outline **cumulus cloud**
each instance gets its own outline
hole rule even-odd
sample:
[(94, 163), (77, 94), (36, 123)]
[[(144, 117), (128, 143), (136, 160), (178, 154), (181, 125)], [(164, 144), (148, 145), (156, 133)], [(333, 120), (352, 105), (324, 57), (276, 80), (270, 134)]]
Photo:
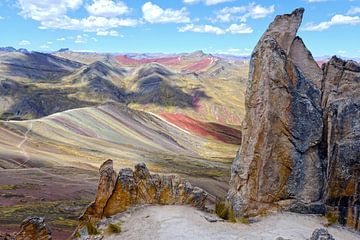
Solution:
[(92, 15), (96, 16), (109, 17), (113, 17), (129, 13), (130, 9), (128, 7), (124, 2), (120, 1), (114, 2), (116, 1), (108, 0), (93, 0), (93, 1), (90, 5), (86, 6), (87, 11)]
[(352, 7), (348, 10), (347, 14), (349, 15), (353, 15), (358, 14), (360, 13), (360, 7)]
[(83, 0), (19, 0), (20, 14), (26, 18), (30, 18), (40, 22), (39, 29), (56, 29), (77, 30), (89, 32), (109, 31), (119, 27), (129, 27), (134, 26), (140, 23), (140, 21), (136, 19), (126, 18), (110, 17), (115, 15), (115, 13), (110, 11), (109, 8), (98, 9), (101, 5), (107, 7), (112, 6), (114, 10), (118, 11), (116, 15), (125, 14), (125, 11), (128, 11), (127, 7), (120, 1), (116, 2), (109, 0), (94, 0), (91, 5), (87, 6), (89, 12), (95, 15), (82, 18), (72, 18), (67, 15), (68, 11), (76, 10), (83, 5)]
[(117, 32), (118, 31), (112, 30), (110, 31), (101, 31), (97, 32), (97, 35), (100, 36), (111, 36), (116, 37), (121, 35)]
[(23, 40), (19, 42), (18, 45), (22, 46), (26, 46), (31, 44), (31, 42), (27, 40)]
[(62, 37), (55, 40), (60, 41), (65, 41), (66, 39), (67, 38)]
[(186, 4), (193, 4), (197, 3), (202, 2), (206, 5), (211, 6), (209, 5), (214, 5), (227, 2), (231, 2), (235, 0), (184, 0), (182, 1)]
[(241, 56), (247, 56), (251, 54), (252, 50), (253, 49), (247, 48), (242, 48), (244, 49), (238, 48), (229, 48), (229, 49), (217, 51), (218, 54), (236, 55)]
[(83, 0), (18, 0), (19, 6), (21, 10), (20, 13), (23, 17), (34, 19), (32, 20), (42, 21), (51, 19), (62, 16), (66, 14), (68, 10), (75, 10), (79, 8), (83, 4)]
[(89, 37), (85, 34), (86, 35), (82, 34), (84, 35), (78, 35), (71, 37), (68, 38), (74, 41), (74, 43), (82, 44), (80, 43), (86, 43), (88, 42), (88, 38), (86, 37)]
[(253, 29), (249, 26), (244, 23), (240, 24), (231, 24), (227, 29), (223, 29), (219, 27), (211, 25), (200, 25), (188, 24), (182, 27), (178, 28), (179, 33), (180, 32), (188, 32), (207, 33), (212, 33), (217, 35), (221, 35), (227, 33), (227, 32), (233, 34), (245, 34), (252, 33)]
[(257, 19), (266, 17), (275, 11), (275, 9), (274, 5), (268, 6), (270, 7), (265, 7), (258, 4), (253, 3), (249, 3), (251, 4), (233, 7), (226, 7), (216, 12), (216, 20), (218, 21), (225, 22), (236, 21), (240, 20), (242, 22), (246, 22), (248, 18)]
[(222, 29), (218, 27), (210, 25), (200, 25), (188, 24), (184, 26), (179, 28), (179, 32), (186, 32), (191, 31), (189, 32), (206, 33), (213, 33), (218, 35), (225, 34), (225, 31)]
[(231, 24), (229, 28), (228, 27), (227, 31), (233, 34), (245, 34), (252, 33), (253, 31), (253, 29), (249, 26), (243, 23), (239, 24)]
[(163, 9), (159, 6), (150, 2), (146, 2), (142, 7), (143, 17), (145, 20), (151, 23), (186, 23), (190, 22), (189, 14), (185, 7), (178, 10), (170, 9)]
[(305, 31), (322, 31), (328, 29), (332, 26), (339, 25), (356, 25), (360, 24), (360, 17), (356, 16), (349, 16), (338, 14), (336, 15), (335, 15), (328, 21), (321, 22), (317, 24), (311, 23), (306, 24), (304, 28), (302, 29)]

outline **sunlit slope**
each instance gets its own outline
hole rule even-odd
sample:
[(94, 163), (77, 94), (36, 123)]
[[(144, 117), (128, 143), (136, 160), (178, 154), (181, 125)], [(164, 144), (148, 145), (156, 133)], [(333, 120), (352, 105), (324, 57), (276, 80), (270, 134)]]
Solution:
[(20, 120), (35, 119), (71, 109), (93, 106), (114, 102), (125, 104), (132, 108), (158, 114), (165, 112), (177, 114), (182, 114), (201, 121), (225, 123), (235, 125), (240, 125), (244, 112), (244, 94), (248, 65), (247, 61), (222, 58), (200, 52), (170, 56), (161, 56), (157, 58), (135, 56), (131, 57), (106, 54), (88, 53), (79, 53), (67, 51), (50, 54), (33, 52), (0, 52), (0, 119), (7, 120)]
[(223, 176), (227, 175), (229, 165), (238, 145), (224, 142), (210, 135), (205, 136), (184, 128), (156, 115), (139, 111), (131, 110), (127, 107), (116, 104), (107, 105), (71, 110), (51, 115), (37, 120), (0, 122), (0, 132), (1, 136), (0, 143), (0, 167), (7, 168), (42, 167), (61, 165), (68, 166), (85, 167), (89, 165), (96, 167), (105, 159), (110, 158), (114, 160), (117, 167), (132, 166), (137, 162), (146, 162), (153, 171), (171, 173), (175, 172), (192, 175), (197, 177)]

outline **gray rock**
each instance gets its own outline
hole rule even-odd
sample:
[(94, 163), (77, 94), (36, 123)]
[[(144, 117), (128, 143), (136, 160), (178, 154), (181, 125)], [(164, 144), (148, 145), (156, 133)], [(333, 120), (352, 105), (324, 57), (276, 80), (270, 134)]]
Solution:
[(329, 234), (327, 230), (322, 228), (321, 229), (317, 229), (313, 232), (311, 237), (310, 240), (335, 240), (331, 234)]
[[(232, 166), (231, 173), (230, 190), (228, 196), (236, 215), (251, 215), (268, 208), (275, 202), (285, 199), (295, 199), (299, 202), (309, 203), (320, 201), (323, 182), (323, 172), (321, 160), (318, 154), (319, 145), (322, 138), (322, 127), (321, 92), (309, 78), (318, 74), (309, 74), (305, 76), (292, 58), (300, 56), (309, 55), (305, 47), (300, 40), (293, 41), (302, 19), (303, 9), (297, 9), (291, 14), (276, 17), (275, 21), (271, 24), (260, 40), (253, 52), (250, 63), (250, 70), (245, 102), (246, 106), (246, 114), (243, 123), (243, 140), (241, 148)], [(313, 59), (309, 57), (302, 60), (301, 69), (311, 69), (314, 63)]]

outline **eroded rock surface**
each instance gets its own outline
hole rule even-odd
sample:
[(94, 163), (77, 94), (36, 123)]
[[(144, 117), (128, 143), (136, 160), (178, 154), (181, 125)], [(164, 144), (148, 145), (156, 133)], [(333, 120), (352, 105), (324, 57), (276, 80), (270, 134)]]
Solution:
[(51, 232), (50, 228), (46, 225), (44, 219), (40, 217), (28, 217), (28, 218), (24, 220), (20, 226), (20, 232), (15, 235), (15, 239), (18, 240), (48, 240), (52, 239), (51, 236)]
[[(157, 174), (151, 174), (144, 163), (137, 164), (134, 170), (129, 168), (121, 169), (114, 184), (115, 175), (113, 173), (112, 161), (108, 161), (104, 163), (100, 169), (99, 191), (95, 202), (88, 208), (80, 219), (80, 227), (90, 221), (95, 222), (104, 216), (108, 217), (125, 211), (133, 206), (143, 204), (188, 204), (200, 209), (204, 209), (207, 202), (208, 194), (202, 188), (194, 187), (189, 182), (176, 175), (171, 175), (161, 176)], [(106, 171), (102, 170), (106, 166)]]
[(335, 238), (325, 229), (322, 228), (314, 230), (314, 232), (313, 232), (311, 237), (310, 240), (335, 240)]
[[(320, 200), (323, 182), (322, 165), (318, 153), (319, 144), (321, 140), (323, 126), (321, 104), (321, 92), (310, 78), (312, 74), (304, 74), (287, 53), (297, 53), (297, 49), (293, 51), (289, 47), (298, 48), (298, 39), (294, 42), (295, 36), (302, 19), (303, 9), (297, 9), (293, 13), (278, 17), (273, 22), (258, 43), (252, 54), (246, 98), (246, 114), (243, 124), (243, 139), (241, 149), (232, 166), (231, 187), (229, 194), (229, 199), (237, 215), (255, 214), (270, 207), (275, 203), (287, 199), (291, 199), (290, 205), (299, 204), (303, 206)], [(311, 58), (304, 58), (301, 67), (313, 66), (315, 61)]]
[(327, 167), (325, 201), (332, 213), (336, 214), (340, 223), (355, 229), (360, 230), (360, 64), (352, 61), (344, 61), (334, 56), (325, 66), (324, 70), (325, 74), (322, 106), (324, 110), (324, 121), (325, 125), (324, 134), (324, 142), (327, 159), (326, 163)]
[(360, 202), (360, 65), (352, 61), (344, 61), (334, 56), (321, 70), (301, 39), (296, 36), (304, 10), (299, 8), (292, 13), (276, 17), (258, 43), (252, 54), (245, 104), (246, 108), (246, 115), (243, 122), (243, 136), (242, 145), (232, 165), (230, 187), (228, 198), (236, 215), (241, 216), (256, 215), (271, 209), (284, 209), (304, 213), (327, 213), (335, 214), (341, 224), (359, 230)]
[(95, 201), (88, 207), (84, 213), (80, 218), (80, 220), (85, 219), (90, 219), (97, 220), (102, 218), (105, 206), (114, 189), (116, 180), (116, 173), (113, 169), (113, 161), (109, 159), (103, 163), (100, 167), (99, 171), (100, 175), (98, 186), (98, 190), (97, 192)]

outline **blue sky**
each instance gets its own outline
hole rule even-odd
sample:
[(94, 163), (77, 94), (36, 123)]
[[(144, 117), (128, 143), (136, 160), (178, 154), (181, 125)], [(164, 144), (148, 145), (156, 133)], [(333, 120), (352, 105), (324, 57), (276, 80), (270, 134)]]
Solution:
[(305, 13), (302, 27), (298, 33), (315, 56), (330, 55), (334, 54), (351, 57), (360, 56), (360, 0), (256, 0), (252, 1), (240, 0), (155, 0), (149, 1), (129, 0), (0, 0), (0, 27), (1, 31), (0, 46), (13, 46), (17, 48), (23, 47), (31, 50), (46, 51), (51, 51), (66, 47), (77, 51), (118, 52), (152, 52), (175, 53), (202, 50), (209, 53), (225, 53), (239, 55), (248, 55), (251, 51), (259, 38), (276, 15), (289, 12), (298, 7), (305, 7)]

